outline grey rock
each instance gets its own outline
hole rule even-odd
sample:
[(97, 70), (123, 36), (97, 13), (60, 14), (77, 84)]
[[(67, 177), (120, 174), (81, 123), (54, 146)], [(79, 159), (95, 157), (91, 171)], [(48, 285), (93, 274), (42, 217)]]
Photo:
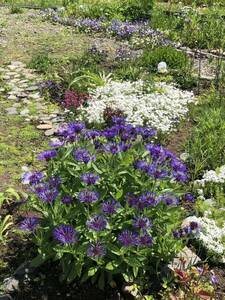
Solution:
[(25, 116), (29, 114), (29, 109), (25, 108), (27, 109), (22, 110), (20, 113), (21, 116)]
[(183, 270), (185, 270), (190, 267), (200, 262), (201, 260), (190, 248), (186, 247), (184, 247), (184, 249), (179, 253), (178, 253), (177, 257), (175, 257), (173, 261), (169, 264), (169, 268), (173, 270), (177, 268)]
[(33, 91), (37, 91), (38, 89), (38, 87), (36, 86), (31, 86), (27, 88), (26, 87), (26, 91), (32, 92)]
[(13, 277), (8, 277), (10, 278), (6, 278), (3, 283), (4, 287), (4, 289), (5, 291), (10, 293), (11, 292), (18, 291), (19, 289), (19, 281)]
[(8, 98), (8, 100), (17, 100), (17, 96), (13, 95), (10, 95)]
[(5, 80), (10, 80), (10, 76), (6, 75), (5, 75), (1, 77)]
[(40, 98), (40, 94), (38, 93), (34, 94), (30, 94), (29, 97), (30, 98), (36, 100)]
[(11, 64), (11, 66), (24, 67), (25, 67), (25, 64), (19, 61), (12, 61)]
[(45, 136), (51, 136), (55, 134), (55, 129), (54, 128), (52, 129), (46, 130), (45, 132)]
[(21, 92), (17, 94), (17, 97), (21, 98), (25, 98), (29, 96), (28, 94), (24, 92)]
[(6, 109), (7, 115), (14, 115), (18, 114), (16, 107), (11, 107)]

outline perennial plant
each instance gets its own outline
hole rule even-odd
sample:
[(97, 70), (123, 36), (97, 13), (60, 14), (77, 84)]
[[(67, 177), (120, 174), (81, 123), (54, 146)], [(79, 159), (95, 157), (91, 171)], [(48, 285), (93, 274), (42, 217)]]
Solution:
[(126, 281), (133, 282), (137, 277), (144, 285), (149, 276), (160, 272), (161, 268), (173, 258), (183, 245), (183, 237), (175, 237), (173, 233), (182, 222), (183, 212), (179, 206), (182, 195), (182, 186), (188, 179), (187, 167), (171, 152), (159, 145), (153, 143), (156, 132), (146, 127), (129, 125), (122, 117), (114, 117), (112, 126), (103, 130), (87, 129), (83, 123), (73, 123), (66, 125), (59, 129), (59, 142), (52, 145), (53, 149), (39, 154), (39, 158), (46, 160), (46, 172), (34, 172), (23, 175), (23, 182), (30, 185), (32, 194), (28, 202), (33, 212), (38, 211), (38, 217), (34, 216), (25, 219), (20, 225), (21, 229), (35, 233), (34, 238), (39, 250), (39, 255), (34, 262), (42, 262), (49, 259), (60, 260), (63, 272), (62, 277), (70, 281), (77, 277), (83, 280), (92, 277), (101, 287), (115, 275), (123, 276)]

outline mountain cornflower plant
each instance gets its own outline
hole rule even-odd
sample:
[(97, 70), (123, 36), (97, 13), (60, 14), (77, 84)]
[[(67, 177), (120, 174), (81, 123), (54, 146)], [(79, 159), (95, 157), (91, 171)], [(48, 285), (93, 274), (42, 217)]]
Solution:
[[(181, 227), (184, 213), (180, 206), (184, 195), (183, 191), (185, 183), (188, 179), (188, 171), (183, 162), (174, 154), (163, 147), (154, 143), (156, 131), (146, 127), (127, 124), (126, 120), (120, 116), (112, 117), (112, 125), (102, 130), (87, 129), (83, 123), (78, 122), (65, 125), (57, 131), (60, 143), (52, 158), (45, 163), (45, 177), (39, 176), (29, 176), (26, 182), (30, 184), (31, 193), (27, 202), (30, 206), (33, 213), (37, 211), (40, 216), (39, 222), (36, 228), (31, 221), (31, 232), (35, 231), (34, 240), (37, 245), (39, 253), (33, 264), (41, 263), (47, 260), (58, 260), (62, 267), (62, 277), (70, 281), (80, 277), (83, 281), (92, 276), (92, 282), (97, 281), (100, 287), (116, 274), (122, 275), (127, 282), (134, 282), (139, 279), (145, 284), (150, 276), (154, 275), (174, 257), (181, 249), (186, 240), (173, 233)], [(20, 229), (27, 230), (26, 222)]]

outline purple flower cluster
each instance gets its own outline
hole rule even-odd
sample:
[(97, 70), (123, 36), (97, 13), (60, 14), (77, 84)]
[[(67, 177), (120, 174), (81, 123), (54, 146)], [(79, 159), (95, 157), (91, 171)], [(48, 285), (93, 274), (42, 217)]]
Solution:
[(61, 23), (61, 24), (74, 27), (81, 31), (88, 33), (97, 32), (105, 32), (110, 35), (116, 37), (120, 39), (129, 39), (133, 36), (136, 36), (140, 38), (145, 37), (151, 38), (155, 42), (160, 45), (166, 46), (171, 45), (175, 46), (176, 44), (165, 37), (164, 37), (163, 33), (158, 30), (155, 30), (151, 28), (148, 21), (134, 21), (136, 22), (123, 21), (116, 19), (110, 21), (103, 18), (95, 19), (86, 18), (82, 19), (76, 19), (72, 17), (64, 17), (60, 16), (58, 12), (53, 10), (48, 9), (42, 12), (42, 17), (50, 19), (54, 22)]
[(108, 143), (104, 145), (103, 145), (102, 149), (106, 152), (110, 153), (114, 155), (119, 153), (121, 152), (125, 152), (129, 149), (131, 148), (131, 144), (129, 142), (129, 144), (122, 142), (117, 143), (115, 142), (111, 142), (109, 143)]
[(180, 160), (171, 152), (159, 145), (155, 145), (151, 143), (145, 146), (146, 150), (148, 150), (150, 155), (151, 164), (144, 160), (139, 160), (134, 163), (135, 168), (142, 171), (147, 174), (147, 175), (156, 179), (161, 179), (169, 177), (173, 178), (179, 182), (186, 182), (188, 179), (187, 168), (184, 163)]
[(173, 234), (174, 237), (177, 238), (182, 238), (190, 236), (197, 233), (199, 229), (199, 224), (196, 222), (192, 221), (191, 223), (190, 221), (190, 224), (184, 227), (174, 231)]
[(191, 193), (187, 193), (184, 195), (184, 199), (186, 202), (193, 203), (195, 202), (195, 196)]
[(87, 190), (83, 190), (85, 191), (81, 191), (78, 195), (78, 198), (80, 202), (85, 203), (93, 203), (97, 201), (98, 201), (99, 197), (99, 193), (98, 193), (95, 191)]
[(71, 196), (67, 195), (63, 197), (61, 201), (62, 203), (63, 204), (68, 205), (72, 203), (73, 202), (73, 198)]
[(87, 256), (92, 258), (97, 259), (101, 257), (105, 256), (106, 252), (105, 246), (100, 242), (99, 241), (95, 243), (93, 243), (88, 247), (87, 252)]
[(71, 123), (61, 126), (58, 130), (57, 134), (65, 141), (73, 142), (77, 140), (79, 135), (85, 128), (85, 124), (81, 122), (74, 122), (76, 123)]
[(108, 51), (104, 50), (98, 49), (96, 45), (93, 45), (92, 47), (88, 49), (88, 52), (94, 57), (100, 60), (100, 62), (105, 61), (108, 55)]
[(57, 177), (50, 177), (48, 181), (49, 182), (45, 182), (38, 184), (32, 188), (32, 190), (43, 202), (50, 203), (54, 203), (59, 194), (59, 190), (58, 189), (61, 182), (61, 178)]
[(110, 215), (115, 214), (117, 211), (121, 206), (119, 202), (116, 202), (113, 198), (112, 200), (104, 201), (102, 204), (101, 208), (103, 213)]
[(145, 233), (144, 234), (139, 236), (140, 235), (136, 232), (133, 232), (129, 230), (124, 230), (118, 237), (118, 241), (123, 245), (121, 246), (128, 247), (136, 246), (143, 247), (151, 247), (153, 243), (153, 239), (152, 238), (149, 234)]
[(139, 196), (131, 195), (133, 194), (127, 194), (126, 199), (130, 207), (133, 207), (139, 210), (142, 210), (151, 206), (155, 206), (159, 203), (158, 199), (157, 199), (155, 194), (150, 192), (148, 192)]
[(74, 154), (74, 158), (78, 161), (86, 164), (91, 161), (94, 160), (95, 160), (95, 156), (90, 154), (90, 152), (89, 151), (85, 149), (79, 148), (80, 149), (76, 149), (73, 154)]
[(152, 225), (151, 221), (146, 217), (142, 216), (144, 217), (135, 217), (133, 220), (133, 226), (136, 228), (145, 230), (151, 227)]
[(41, 181), (44, 177), (44, 174), (41, 172), (27, 172), (22, 175), (22, 183), (24, 184), (35, 185), (41, 182)]
[(104, 216), (100, 215), (95, 215), (86, 222), (88, 223), (86, 223), (89, 229), (93, 230), (98, 232), (103, 230), (106, 229), (108, 223), (107, 222), (106, 218)]
[(19, 228), (20, 230), (33, 232), (36, 228), (40, 222), (40, 219), (36, 217), (28, 217), (26, 218), (20, 223)]
[(69, 244), (76, 243), (78, 240), (78, 233), (73, 227), (69, 225), (64, 225), (64, 224), (57, 227), (53, 230), (53, 233), (54, 239), (62, 244)]
[(44, 160), (48, 161), (56, 157), (57, 155), (57, 150), (53, 149), (51, 150), (47, 150), (40, 153), (39, 152), (38, 159), (40, 160)]
[(96, 184), (100, 177), (99, 176), (94, 174), (95, 173), (86, 173), (81, 175), (81, 180), (87, 185), (92, 185)]
[(168, 206), (177, 206), (179, 204), (179, 200), (174, 194), (167, 192), (168, 193), (161, 194), (161, 195), (157, 197), (158, 202), (162, 202), (164, 203)]
[(122, 46), (120, 46), (116, 51), (116, 58), (114, 58), (118, 61), (122, 61), (129, 60), (131, 57), (131, 51), (128, 49)]

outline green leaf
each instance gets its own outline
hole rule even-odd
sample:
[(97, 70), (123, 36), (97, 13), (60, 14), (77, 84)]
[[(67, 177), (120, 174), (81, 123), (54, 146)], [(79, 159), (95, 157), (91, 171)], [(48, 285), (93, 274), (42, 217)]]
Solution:
[(102, 174), (103, 173), (92, 161), (92, 165), (94, 169), (98, 174)]
[(98, 268), (97, 267), (93, 267), (89, 269), (88, 272), (88, 277), (91, 277), (95, 275), (95, 274), (98, 270)]
[(133, 267), (133, 272), (135, 279), (137, 277), (139, 269), (138, 267)]
[(129, 265), (133, 267), (141, 267), (141, 264), (139, 260), (133, 256), (130, 256), (124, 259), (127, 263)]
[(102, 271), (99, 277), (98, 282), (98, 286), (100, 290), (104, 290), (105, 284), (105, 276), (104, 271)]
[(119, 265), (119, 263), (115, 261), (114, 261), (107, 263), (107, 264), (105, 268), (110, 271), (112, 271), (118, 267)]

